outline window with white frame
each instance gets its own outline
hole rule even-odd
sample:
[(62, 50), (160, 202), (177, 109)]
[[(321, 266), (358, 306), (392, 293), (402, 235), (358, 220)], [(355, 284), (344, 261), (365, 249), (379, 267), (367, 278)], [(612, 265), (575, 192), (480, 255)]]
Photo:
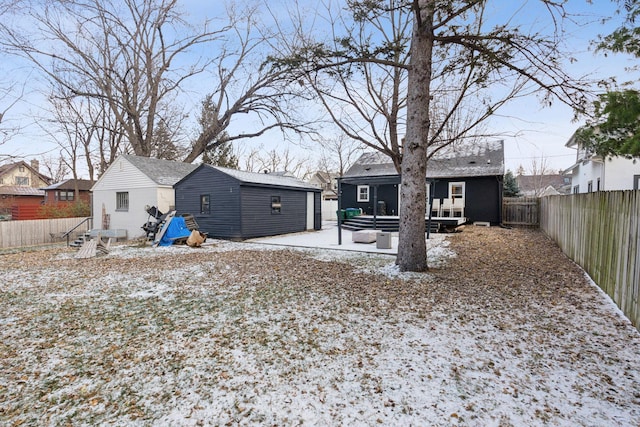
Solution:
[(464, 199), (465, 182), (450, 182), (449, 185), (449, 198), (454, 199)]
[(365, 185), (358, 185), (357, 188), (357, 202), (369, 202), (369, 186)]
[(129, 193), (127, 192), (117, 192), (116, 195), (116, 210), (119, 211), (128, 211), (129, 207)]
[(587, 192), (593, 192), (593, 181), (589, 180), (591, 181), (588, 181), (587, 186)]

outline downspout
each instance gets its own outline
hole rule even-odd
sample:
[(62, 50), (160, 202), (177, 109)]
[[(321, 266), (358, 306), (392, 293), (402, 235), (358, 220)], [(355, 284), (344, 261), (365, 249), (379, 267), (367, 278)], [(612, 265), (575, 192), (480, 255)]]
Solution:
[(427, 239), (431, 238), (430, 237), (430, 232), (432, 220), (432, 207), (433, 197), (434, 185), (433, 187), (434, 182), (432, 181), (426, 180), (429, 184), (430, 189), (429, 193), (428, 214), (427, 236)]
[(342, 245), (342, 239), (341, 226), (342, 222), (341, 218), (342, 204), (342, 178), (337, 178), (337, 195), (338, 203), (337, 210), (338, 208), (337, 214), (338, 236), (338, 245)]
[(374, 193), (374, 197), (373, 216), (373, 224), (374, 230), (377, 229), (377, 185), (374, 185), (373, 187)]

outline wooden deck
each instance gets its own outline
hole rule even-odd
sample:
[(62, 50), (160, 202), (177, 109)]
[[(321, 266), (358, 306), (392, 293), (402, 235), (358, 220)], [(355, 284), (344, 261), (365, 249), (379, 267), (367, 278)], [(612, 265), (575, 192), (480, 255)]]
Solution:
[[(342, 227), (346, 229), (354, 231), (370, 229), (375, 229), (385, 231), (395, 232), (399, 230), (399, 216), (376, 216), (374, 222), (374, 216), (370, 215), (360, 215), (349, 219), (342, 220)], [(463, 217), (431, 217), (431, 232), (435, 233), (455, 228), (465, 223), (467, 219)], [(425, 225), (428, 227), (429, 219), (425, 217)]]

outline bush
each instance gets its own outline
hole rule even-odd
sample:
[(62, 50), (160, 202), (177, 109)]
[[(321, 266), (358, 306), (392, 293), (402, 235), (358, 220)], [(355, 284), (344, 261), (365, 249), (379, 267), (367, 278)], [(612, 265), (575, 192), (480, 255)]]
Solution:
[(46, 218), (57, 218), (80, 217), (86, 217), (91, 215), (89, 204), (83, 201), (77, 201), (74, 203), (55, 205), (45, 205), (40, 208), (41, 214)]

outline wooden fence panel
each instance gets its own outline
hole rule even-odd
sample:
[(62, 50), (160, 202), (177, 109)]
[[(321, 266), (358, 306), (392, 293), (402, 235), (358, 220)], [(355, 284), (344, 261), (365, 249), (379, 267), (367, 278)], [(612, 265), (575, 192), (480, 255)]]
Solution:
[(555, 240), (564, 252), (584, 269), (603, 291), (608, 294), (635, 326), (640, 329), (640, 255), (638, 251), (640, 244), (640, 191), (614, 191), (562, 196), (545, 197), (541, 201), (540, 227), (548, 235)]
[[(39, 220), (9, 221), (0, 221), (0, 248), (6, 248), (32, 246), (46, 244), (52, 242), (51, 234), (61, 234), (73, 228), (85, 219), (84, 217), (76, 218), (43, 219)], [(88, 227), (86, 223), (75, 230), (79, 233), (86, 231)]]
[(539, 223), (539, 198), (531, 197), (525, 197), (511, 198), (505, 197), (503, 200), (503, 209), (502, 222), (504, 225), (513, 226), (538, 227)]

